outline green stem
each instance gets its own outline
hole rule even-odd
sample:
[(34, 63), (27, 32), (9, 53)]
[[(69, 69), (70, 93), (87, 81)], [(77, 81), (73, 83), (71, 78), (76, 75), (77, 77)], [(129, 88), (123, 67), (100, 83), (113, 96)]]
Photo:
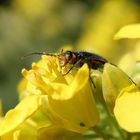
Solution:
[(108, 140), (110, 138), (105, 134), (96, 126), (92, 127), (91, 130), (94, 130), (92, 131), (96, 132), (96, 134), (102, 138), (104, 139), (102, 140)]
[(126, 138), (127, 136), (127, 134), (125, 135), (124, 131), (120, 129), (120, 128), (114, 117), (113, 117), (111, 113), (108, 109), (106, 105), (106, 103), (103, 97), (103, 93), (100, 97), (100, 99), (96, 94), (96, 93), (94, 89), (94, 87), (91, 83), (91, 87), (93, 92), (94, 97), (98, 98), (95, 100), (97, 100), (96, 103), (99, 102), (101, 103), (106, 113), (108, 118), (109, 118), (110, 121), (108, 122), (109, 124), (107, 125), (110, 125), (112, 129), (113, 129), (115, 133), (114, 132), (115, 136), (112, 136), (115, 138), (120, 140), (124, 140), (128, 138)]
[(127, 138), (123, 135), (125, 134), (123, 133), (115, 119), (111, 114), (108, 109), (104, 100), (103, 98), (102, 100), (102, 104), (108, 116), (111, 121), (110, 120), (110, 125), (114, 126), (112, 127), (115, 128), (116, 132), (118, 132), (118, 133), (120, 137), (119, 139), (124, 140)]

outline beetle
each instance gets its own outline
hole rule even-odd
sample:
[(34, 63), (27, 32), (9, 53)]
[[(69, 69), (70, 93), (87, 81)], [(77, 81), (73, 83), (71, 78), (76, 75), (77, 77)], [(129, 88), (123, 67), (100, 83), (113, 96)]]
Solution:
[(55, 57), (57, 57), (59, 61), (61, 67), (65, 67), (68, 64), (72, 64), (72, 67), (64, 74), (62, 75), (64, 76), (66, 75), (75, 67), (79, 68), (80, 67), (84, 64), (87, 63), (87, 64), (90, 70), (91, 69), (96, 69), (103, 68), (104, 64), (108, 62), (106, 59), (99, 55), (92, 53), (84, 51), (69, 51), (71, 50), (64, 51), (62, 50), (60, 54), (54, 54), (43, 52), (34, 52), (28, 55), (36, 54), (43, 55), (47, 55)]
[(64, 75), (68, 74), (74, 67), (81, 67), (84, 63), (88, 63), (87, 64), (90, 70), (91, 69), (95, 69), (102, 68), (107, 61), (106, 59), (96, 54), (84, 51), (65, 51), (63, 52), (62, 52), (57, 56), (59, 60), (60, 64), (61, 67), (65, 67), (68, 64), (72, 64), (72, 66)]
[[(27, 55), (24, 57), (29, 56), (33, 54), (44, 55), (46, 55), (56, 57), (58, 58), (60, 65), (62, 68), (66, 66), (68, 64), (72, 64), (72, 66), (66, 73), (62, 74), (64, 76), (68, 74), (74, 67), (80, 68), (83, 64), (87, 63), (87, 64), (90, 70), (91, 69), (96, 69), (94, 70), (101, 68), (103, 68), (105, 63), (108, 63), (108, 61), (104, 58), (101, 56), (94, 53), (92, 53), (84, 51), (69, 51), (71, 50), (64, 51), (62, 50), (60, 54), (55, 54), (44, 52), (34, 52)], [(92, 83), (94, 87), (95, 89), (96, 87), (91, 77), (92, 76), (89, 76)], [(136, 83), (128, 76), (131, 82), (132, 81), (136, 86)], [(109, 63), (111, 64), (117, 67), (115, 64)], [(120, 70), (123, 72), (121, 69)], [(23, 56), (22, 58), (24, 58)]]

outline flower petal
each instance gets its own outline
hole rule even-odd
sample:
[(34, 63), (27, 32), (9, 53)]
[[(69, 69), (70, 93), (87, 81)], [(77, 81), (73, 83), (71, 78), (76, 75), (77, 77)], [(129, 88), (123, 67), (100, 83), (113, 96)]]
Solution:
[(117, 120), (120, 126), (124, 129), (130, 132), (140, 132), (140, 93), (136, 87), (135, 85), (132, 85), (128, 87), (123, 89), (120, 93), (116, 100), (114, 109), (114, 113)]
[(121, 28), (116, 34), (114, 38), (114, 39), (129, 38), (131, 39), (140, 38), (140, 24), (131, 24), (133, 25), (128, 25)]
[(21, 124), (36, 111), (37, 111), (41, 104), (40, 103), (40, 96), (30, 96), (28, 97), (27, 97), (20, 102), (15, 108), (9, 111), (8, 112), (5, 117), (5, 118), (3, 122), (0, 126), (0, 136), (5, 134), (15, 129)]
[(50, 86), (54, 86), (53, 87), (56, 92), (53, 92), (52, 98), (57, 99), (63, 100), (73, 98), (71, 97), (75, 95), (74, 94), (78, 93), (85, 85), (88, 82), (89, 78), (89, 70), (87, 65), (85, 65), (87, 64), (83, 65), (83, 67), (79, 69), (75, 77), (70, 85), (68, 85), (60, 83), (53, 83), (51, 84), (50, 82)]
[[(89, 70), (86, 64), (81, 68), (80, 68), (74, 80), (70, 85), (66, 87), (62, 85), (57, 88), (56, 96), (49, 96), (49, 97), (46, 103), (48, 105), (46, 105), (49, 116), (58, 124), (69, 130), (75, 131), (78, 132), (82, 132), (88, 129), (93, 126), (97, 123), (99, 119), (99, 115), (96, 107), (95, 102), (92, 91), (89, 81)], [(54, 88), (56, 88), (55, 85)]]

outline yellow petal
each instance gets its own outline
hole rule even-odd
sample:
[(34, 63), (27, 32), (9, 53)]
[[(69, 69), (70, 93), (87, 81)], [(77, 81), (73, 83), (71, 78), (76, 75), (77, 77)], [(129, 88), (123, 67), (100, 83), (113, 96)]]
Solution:
[(1, 136), (1, 140), (19, 140), (19, 137), (20, 131), (18, 130), (14, 131), (12, 131), (8, 133), (5, 135)]
[(84, 64), (77, 73), (74, 80), (70, 86), (71, 90), (75, 89), (77, 92), (83, 88), (89, 79), (89, 69), (87, 64)]
[(140, 24), (130, 24), (132, 25), (128, 25), (121, 28), (116, 34), (114, 38), (114, 39), (129, 38), (131, 39), (140, 38)]
[[(62, 75), (58, 70), (59, 69), (57, 65), (57, 59), (55, 58), (50, 57), (46, 56), (44, 56), (43, 55), (42, 60), (40, 60), (37, 64), (35, 63), (32, 64), (32, 69), (28, 71), (25, 69), (22, 70), (22, 73), (24, 76), (28, 81), (29, 82), (37, 88), (43, 94), (53, 93), (54, 92), (53, 85), (54, 87), (53, 83), (65, 83), (66, 85), (66, 81), (65, 79)], [(51, 84), (52, 82), (52, 86)]]
[(19, 93), (20, 93), (26, 89), (26, 86), (28, 81), (27, 80), (23, 78), (18, 85), (17, 89)]
[(42, 94), (47, 94), (49, 92), (53, 92), (53, 88), (52, 87), (47, 85), (45, 81), (43, 79), (41, 74), (36, 71), (32, 70), (28, 71), (24, 69), (23, 68), (22, 73), (29, 82), (31, 82), (30, 87), (28, 88), (32, 89), (31, 85), (33, 84), (39, 91), (40, 89), (40, 92), (44, 93)]
[[(97, 123), (99, 119), (99, 115), (96, 107), (95, 102), (92, 91), (89, 81), (89, 70), (86, 64), (78, 71), (78, 72), (74, 80), (71, 85), (66, 87), (64, 86), (63, 88), (63, 84), (61, 87), (57, 88), (58, 91), (56, 93), (55, 98), (54, 95), (50, 96), (47, 101), (47, 106), (46, 104), (47, 109), (45, 110), (49, 110), (49, 114), (51, 118), (53, 118), (56, 123), (60, 125), (69, 130), (75, 131), (78, 132), (82, 132), (97, 124)], [(56, 88), (55, 85), (54, 88)]]
[[(28, 123), (28, 121), (26, 122), (20, 126), (20, 128), (14, 132), (14, 137), (15, 135), (17, 138), (17, 140), (37, 140), (37, 131), (34, 126), (33, 127), (31, 123)], [(16, 131), (18, 133), (15, 134)]]
[(120, 126), (127, 131), (132, 132), (140, 132), (140, 93), (136, 87), (135, 85), (132, 85), (128, 87), (123, 89), (120, 94), (117, 98), (115, 104), (114, 113), (117, 120)]
[(40, 97), (38, 96), (31, 96), (27, 97), (20, 102), (15, 108), (9, 111), (8, 112), (5, 117), (4, 121), (3, 122), (0, 126), (0, 135), (3, 135), (15, 129), (21, 124), (29, 117), (39, 108), (41, 104), (40, 103)]
[(53, 87), (56, 92), (53, 92), (52, 98), (61, 100), (70, 99), (73, 95), (74, 97), (74, 94), (78, 93), (78, 91), (82, 89), (88, 81), (89, 79), (89, 70), (87, 65), (85, 65), (87, 64), (83, 65), (83, 67), (79, 69), (75, 77), (70, 85), (68, 85), (60, 83), (54, 83), (50, 84), (52, 87), (53, 85)]
[(43, 127), (48, 127), (52, 125), (52, 121), (50, 119), (42, 110), (42, 108), (41, 108), (31, 117), (30, 121), (28, 118), (28, 123), (31, 124), (32, 122), (36, 124), (34, 125), (37, 130)]
[(18, 140), (16, 138), (14, 139), (14, 132), (12, 131), (8, 133), (7, 134), (0, 137), (2, 139), (0, 140)]

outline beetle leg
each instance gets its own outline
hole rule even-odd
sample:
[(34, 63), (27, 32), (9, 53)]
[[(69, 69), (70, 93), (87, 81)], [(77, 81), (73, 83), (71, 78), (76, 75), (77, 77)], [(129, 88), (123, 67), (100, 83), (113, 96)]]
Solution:
[(94, 87), (95, 88), (96, 88), (95, 84), (90, 75), (89, 76), (90, 80), (92, 84)]
[(74, 64), (73, 65), (66, 73), (62, 74), (64, 77), (66, 75), (75, 67), (81, 62), (82, 62), (82, 59), (80, 59)]

